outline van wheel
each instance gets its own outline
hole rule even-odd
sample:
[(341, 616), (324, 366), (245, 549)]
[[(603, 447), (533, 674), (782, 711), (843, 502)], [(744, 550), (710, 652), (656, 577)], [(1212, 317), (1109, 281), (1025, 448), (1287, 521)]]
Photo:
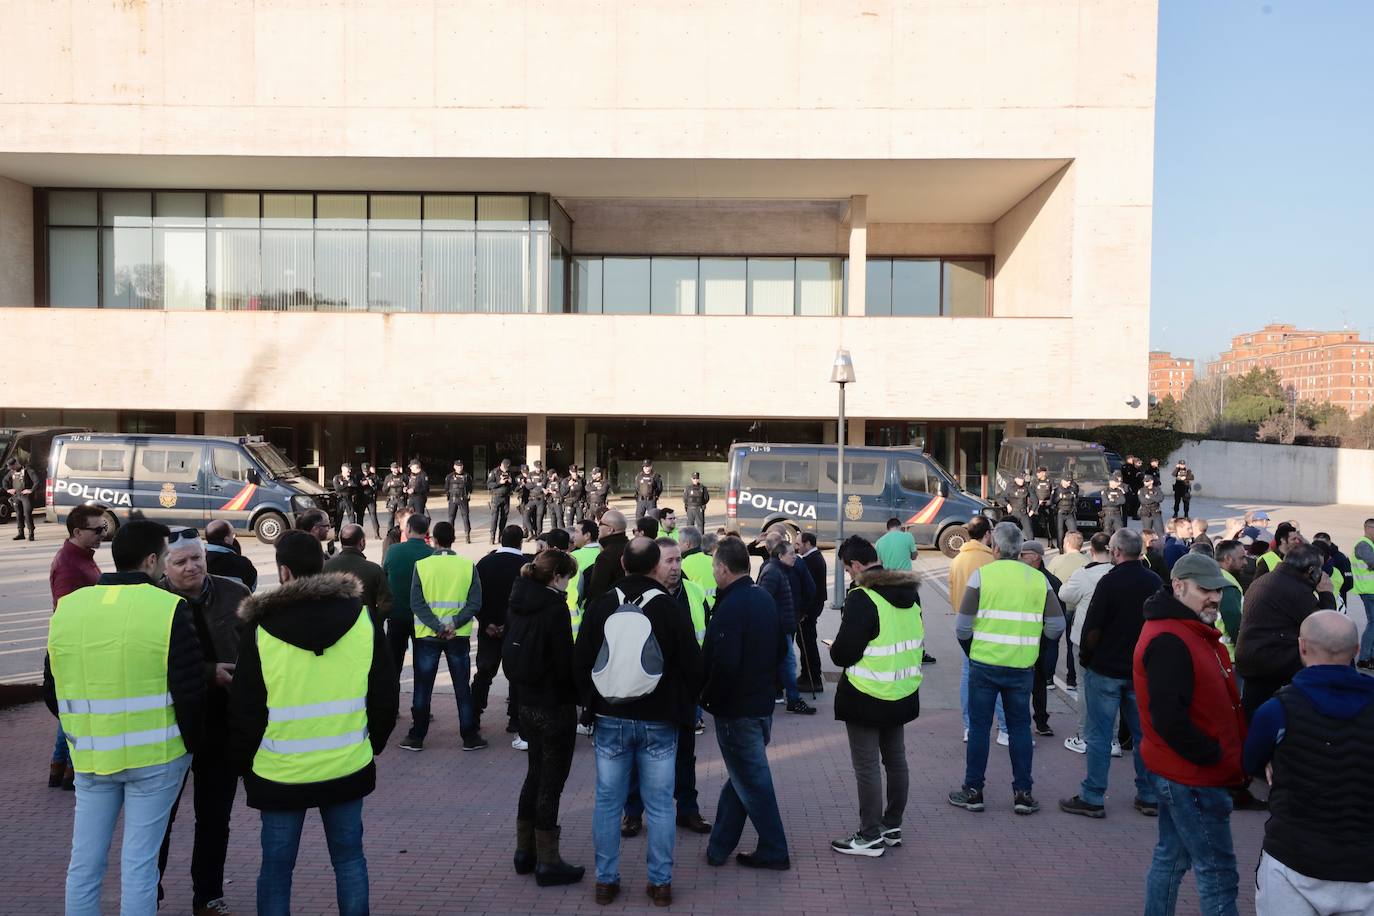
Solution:
[(765, 535), (775, 530), (782, 535), (785, 541), (795, 546), (800, 545), (800, 529), (795, 525), (789, 522), (776, 522), (763, 532)]
[(106, 527), (106, 531), (102, 538), (103, 541), (112, 541), (119, 524), (117, 519), (111, 511), (105, 510), (102, 515), (102, 520)]
[(13, 509), (8, 499), (4, 499), (0, 501), (0, 523), (7, 523), (11, 520), (13, 513)]
[(287, 529), (285, 518), (276, 512), (267, 512), (262, 515), (254, 522), (253, 527), (254, 534), (261, 543), (272, 545), (280, 539)]
[(961, 548), (969, 539), (968, 529), (961, 525), (955, 525), (947, 528), (939, 534), (937, 542), (938, 548), (948, 557), (952, 558), (956, 556)]

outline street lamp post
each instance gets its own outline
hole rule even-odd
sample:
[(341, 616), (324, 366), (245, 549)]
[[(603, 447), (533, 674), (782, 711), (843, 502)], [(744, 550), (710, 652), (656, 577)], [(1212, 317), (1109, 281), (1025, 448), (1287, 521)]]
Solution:
[(845, 414), (845, 401), (846, 385), (857, 381), (849, 350), (839, 349), (836, 353), (830, 380), (839, 386), (837, 437), (836, 502), (836, 517), (837, 529), (833, 595), (833, 607), (840, 608), (844, 602), (844, 570), (839, 558), (839, 545), (844, 541), (844, 459), (847, 434)]

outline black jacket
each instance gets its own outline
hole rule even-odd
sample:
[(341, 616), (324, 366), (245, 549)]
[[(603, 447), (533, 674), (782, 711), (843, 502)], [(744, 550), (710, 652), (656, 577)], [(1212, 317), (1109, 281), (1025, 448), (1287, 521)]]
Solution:
[(1298, 651), (1299, 628), (1307, 616), (1320, 609), (1335, 609), (1335, 601), (1333, 592), (1314, 593), (1312, 583), (1302, 578), (1296, 569), (1282, 562), (1271, 574), (1256, 578), (1246, 594), (1235, 657), (1235, 669), (1243, 677), (1289, 680), (1303, 667)]
[(207, 571), (212, 575), (239, 580), (250, 592), (255, 591), (258, 578), (258, 571), (253, 563), (233, 549), (219, 545), (207, 545), (206, 553)]
[[(498, 466), (489, 473), (487, 480), (487, 486), (491, 505), (508, 504), (512, 493), (515, 487), (516, 472), (508, 469), (504, 471)], [(505, 477), (504, 482), (502, 478), (503, 473)]]
[[(1168, 747), (1189, 762), (1203, 767), (1215, 765), (1223, 758), (1221, 744), (1196, 724), (1191, 715), (1194, 682), (1192, 659), (1185, 643), (1172, 633), (1157, 635), (1148, 645), (1142, 659), (1148, 688), (1148, 708), (1142, 705), (1139, 711), (1142, 720), (1148, 715), (1151, 726)], [(1145, 619), (1197, 619), (1193, 612), (1174, 597), (1170, 586), (1164, 586), (1144, 603), (1143, 614)]]
[[(203, 747), (222, 748), (227, 736), (229, 689), (215, 684), (214, 677), (217, 663), (236, 664), (239, 645), (244, 627), (237, 611), (251, 593), (235, 580), (207, 575), (201, 594), (194, 599), (182, 598), (192, 615), (201, 649), (206, 690)], [(171, 591), (165, 578), (158, 584), (166, 590)]]
[(799, 615), (799, 621), (806, 619), (814, 620), (822, 613), (826, 605), (828, 592), (828, 571), (824, 554), (817, 548), (801, 559), (812, 578), (814, 589), (811, 602)]
[(672, 598), (656, 581), (644, 576), (625, 576), (614, 584), (629, 602), (653, 588), (665, 592), (649, 600), (643, 608), (663, 656), (663, 674), (656, 688), (648, 695), (626, 703), (611, 704), (600, 698), (590, 677), (604, 639), (606, 619), (620, 607), (614, 590), (589, 603), (574, 649), (574, 670), (583, 703), (594, 714), (641, 721), (672, 722), (685, 726), (693, 724), (695, 705), (702, 686), (702, 657), (689, 611)]
[(534, 558), (530, 555), (510, 553), (505, 550), (494, 550), (475, 563), (475, 569), (480, 581), (482, 593), (482, 605), (477, 615), (478, 624), (483, 628), (488, 625), (505, 626), (508, 618), (507, 611), (513, 586), (520, 577), (520, 569)]
[(461, 473), (451, 472), (445, 477), (445, 492), (447, 499), (457, 501), (469, 500), (472, 490), (472, 476), (465, 471)]
[(1133, 561), (1116, 565), (1099, 580), (1089, 604), (1081, 636), (1080, 657), (1083, 666), (1105, 677), (1127, 680), (1133, 676), (1133, 659), (1135, 647), (1144, 623), (1144, 605), (1162, 586), (1161, 578), (1142, 563)]
[[(167, 666), (168, 691), (172, 697), (176, 722), (187, 751), (194, 754), (201, 743), (206, 701), (206, 687), (204, 663), (200, 642), (191, 610), (183, 599), (174, 610), (168, 645)], [(142, 572), (103, 573), (97, 584), (111, 586), (147, 584), (157, 584)], [(45, 653), (44, 663), (43, 696), (49, 711), (56, 717), (58, 710), (55, 683), (48, 658)]]
[[(519, 702), (523, 705), (549, 707), (575, 704), (579, 698), (573, 674), (573, 638), (566, 594), (521, 575), (515, 581), (511, 589), (502, 657), (507, 677), (519, 686)], [(513, 677), (511, 671), (539, 672), (538, 677)]]
[(392, 594), (387, 576), (381, 566), (371, 561), (358, 549), (344, 546), (337, 555), (327, 560), (324, 566), (324, 572), (348, 573), (356, 577), (363, 586), (361, 595), (364, 606), (368, 608), (374, 622), (379, 624), (389, 616), (392, 603)]
[(601, 549), (587, 574), (583, 601), (587, 606), (609, 590), (612, 584), (624, 576), (622, 561), (629, 537), (623, 531), (603, 537), (600, 541)]
[(701, 698), (702, 706), (718, 718), (765, 717), (773, 714), (778, 665), (785, 654), (786, 646), (779, 624), (777, 606), (768, 594), (745, 576), (716, 592), (714, 612), (708, 627), (703, 649), (705, 680)]
[[(830, 649), (831, 661), (843, 669), (857, 663), (872, 640), (878, 636), (880, 628), (877, 608), (862, 588), (872, 589), (897, 608), (908, 608), (920, 615), (917, 575), (910, 571), (886, 570), (879, 566), (864, 570), (846, 596), (840, 627)], [(909, 697), (894, 701), (881, 700), (863, 693), (853, 686), (845, 673), (840, 677), (835, 696), (835, 716), (836, 720), (877, 727), (902, 725), (919, 717), (919, 689)]]
[(795, 567), (788, 568), (776, 560), (768, 560), (760, 570), (757, 585), (772, 597), (777, 608), (780, 625), (784, 634), (791, 635), (797, 631), (796, 601), (797, 591), (794, 587), (795, 575)]
[[(248, 598), (239, 609), (246, 626), (230, 696), (229, 762), (243, 775), (248, 806), (264, 810), (286, 810), (326, 806), (363, 798), (375, 789), (375, 764), (371, 762), (353, 774), (321, 782), (287, 785), (264, 779), (252, 773), (252, 763), (267, 727), (267, 694), (257, 642), (258, 627), (296, 647), (322, 653), (339, 641), (355, 625), (362, 610), (361, 585), (355, 577), (340, 573), (323, 573), (290, 581), (274, 591)], [(383, 751), (396, 723), (399, 706), (399, 684), (387, 641), (381, 629), (374, 628), (372, 658), (367, 680), (366, 716), (368, 733), (374, 756)]]

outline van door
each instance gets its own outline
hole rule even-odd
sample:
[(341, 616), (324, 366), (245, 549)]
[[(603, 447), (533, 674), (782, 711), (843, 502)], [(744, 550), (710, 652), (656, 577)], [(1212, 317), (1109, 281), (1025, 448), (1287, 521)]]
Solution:
[(172, 440), (154, 441), (137, 445), (135, 456), (133, 480), (133, 515), (173, 525), (202, 527), (206, 520), (206, 491), (203, 472), (204, 448), (201, 444)]
[(207, 522), (212, 519), (223, 519), (231, 522), (235, 529), (241, 531), (247, 530), (257, 486), (248, 480), (248, 470), (257, 468), (243, 450), (229, 445), (214, 444), (209, 450), (206, 470), (207, 492)]
[[(844, 470), (843, 512), (846, 535), (859, 534), (870, 537), (880, 536), (886, 529), (886, 521), (892, 509), (888, 494), (888, 473), (886, 457), (862, 454), (852, 458), (847, 451)], [(820, 476), (818, 492), (823, 504), (831, 506), (829, 514), (833, 517), (836, 488), (837, 462), (833, 452), (824, 463), (825, 470)]]
[(941, 480), (923, 459), (916, 457), (896, 459), (894, 471), (895, 514), (908, 529), (918, 544), (925, 545), (935, 544), (938, 518), (945, 499), (940, 493)]

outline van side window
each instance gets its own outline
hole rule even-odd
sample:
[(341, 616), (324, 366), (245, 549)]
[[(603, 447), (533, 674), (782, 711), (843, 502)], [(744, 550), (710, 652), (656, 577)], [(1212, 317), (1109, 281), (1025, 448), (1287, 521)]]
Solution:
[(744, 484), (748, 487), (763, 489), (815, 489), (814, 467), (813, 462), (807, 459), (784, 458), (753, 456), (747, 460), (743, 475)]
[(248, 464), (243, 455), (235, 449), (216, 447), (213, 452), (213, 470), (216, 476), (222, 479), (243, 482), (247, 479)]
[(107, 446), (103, 447), (68, 445), (63, 451), (62, 458), (58, 472), (59, 476), (103, 477), (118, 478), (128, 477), (128, 460), (132, 452), (132, 447)]
[(926, 466), (920, 461), (903, 459), (898, 462), (899, 479), (901, 488), (909, 492), (926, 493), (931, 493), (935, 492), (930, 485)]
[(155, 446), (141, 446), (135, 467), (134, 480), (154, 482), (196, 482), (199, 473), (202, 453), (199, 447), (189, 448), (178, 446), (163, 447)]
[[(855, 495), (878, 495), (884, 491), (886, 480), (886, 459), (850, 459), (845, 460), (845, 492)], [(821, 492), (835, 493), (835, 483), (837, 462), (826, 462), (826, 471), (820, 487)]]

